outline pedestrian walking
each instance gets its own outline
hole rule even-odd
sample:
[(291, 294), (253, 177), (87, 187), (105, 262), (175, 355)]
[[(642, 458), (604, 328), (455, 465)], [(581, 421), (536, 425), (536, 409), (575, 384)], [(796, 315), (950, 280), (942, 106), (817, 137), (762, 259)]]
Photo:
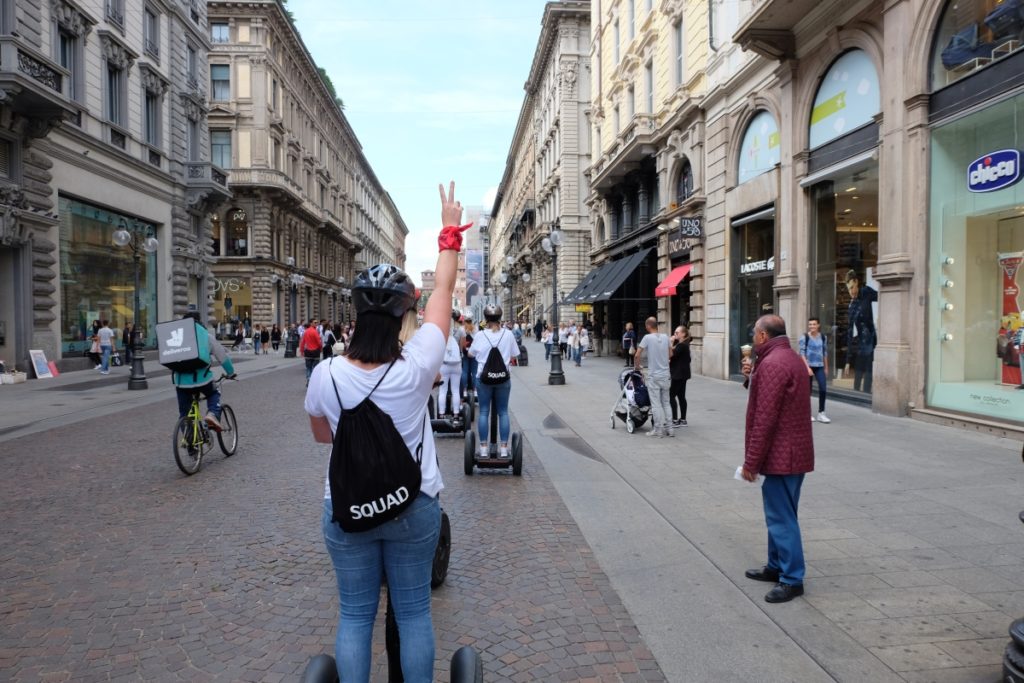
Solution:
[[(393, 265), (380, 264), (358, 275), (352, 287), (353, 303), (360, 321), (345, 355), (321, 364), (312, 376), (305, 403), (316, 442), (334, 443), (323, 504), (322, 527), (326, 546), (335, 569), (340, 609), (335, 646), (338, 674), (343, 681), (369, 681), (373, 656), (372, 639), (382, 580), (385, 576), (399, 632), (402, 673), (408, 683), (427, 683), (433, 680), (435, 643), (431, 613), (430, 579), (441, 523), (438, 495), (443, 488), (434, 439), (427, 415), (427, 401), (443, 359), (462, 237), (461, 205), (454, 201), (454, 184), (443, 203), (442, 224), (433, 292), (425, 307), (423, 326), (403, 345), (399, 340), (403, 316), (416, 304), (415, 289), (408, 276)], [(359, 468), (367, 459), (352, 446), (384, 443), (395, 446), (418, 464), (419, 476), (395, 511), (377, 500), (355, 508), (369, 508), (376, 519), (362, 524), (367, 531), (347, 531), (342, 527), (352, 522), (351, 508), (339, 509), (351, 493), (341, 472), (375, 485), (385, 467)], [(345, 432), (345, 424), (359, 424), (359, 413), (368, 414), (360, 421), (377, 427), (372, 434)], [(383, 459), (403, 471), (392, 454), (374, 452), (367, 462), (374, 464)]]
[(634, 365), (634, 359), (636, 348), (636, 332), (634, 331), (632, 322), (627, 322), (625, 326), (625, 330), (622, 336), (621, 342), (621, 346), (625, 360), (625, 366)]
[(640, 371), (643, 354), (647, 352), (649, 376), (646, 381), (652, 408), (652, 427), (648, 435), (653, 437), (674, 436), (674, 428), (669, 421), (669, 394), (671, 381), (670, 370), (670, 343), (668, 335), (659, 332), (658, 320), (652, 316), (645, 321), (646, 333), (637, 347), (635, 355), (635, 367)]
[(130, 365), (132, 362), (134, 350), (134, 343), (133, 339), (134, 329), (134, 325), (126, 322), (126, 323), (122, 331), (122, 347), (125, 351), (125, 362)]
[(559, 351), (563, 360), (567, 359), (568, 343), (568, 328), (565, 322), (561, 322), (557, 333), (558, 345)]
[(337, 340), (329, 321), (325, 321), (322, 326), (322, 330), (321, 337), (322, 347), (321, 351), (322, 355), (322, 359), (328, 359), (334, 355), (333, 347)]
[(309, 324), (306, 328), (301, 338), (298, 351), (304, 357), (306, 366), (306, 386), (308, 386), (311, 375), (321, 356), (322, 340), (316, 328), (314, 319), (310, 319)]
[(811, 422), (816, 421), (826, 424), (832, 422), (825, 413), (826, 393), (826, 372), (828, 353), (827, 337), (820, 332), (820, 320), (815, 317), (811, 317), (808, 322), (808, 330), (799, 340), (799, 355), (803, 358), (809, 377), (809, 381), (812, 388), (816, 380), (818, 384), (818, 409), (817, 420), (812, 412)]
[[(441, 384), (438, 393), (438, 414), (458, 415), (461, 410), (461, 382), (463, 365), (461, 344), (465, 336), (458, 323), (459, 315), (457, 311), (453, 311), (448, 334), (440, 372)], [(451, 413), (446, 412), (447, 397), (449, 390), (451, 394)]]
[(462, 371), (460, 385), (460, 391), (462, 396), (462, 400), (469, 400), (470, 396), (470, 392), (475, 391), (475, 379), (477, 367), (476, 359), (469, 355), (468, 350), (472, 344), (474, 336), (473, 334), (474, 330), (473, 319), (469, 316), (465, 316), (462, 325), (464, 336), (462, 339)]
[(256, 324), (253, 329), (252, 337), (253, 341), (254, 355), (259, 355), (261, 351), (262, 329), (260, 324)]
[(234, 337), (234, 342), (232, 347), (232, 351), (237, 350), (243, 347), (245, 336), (245, 329), (243, 325), (239, 323), (235, 330)]
[(271, 337), (270, 327), (266, 325), (261, 326), (260, 341), (263, 355), (268, 355)]
[(550, 326), (545, 326), (542, 332), (542, 339), (545, 349), (545, 362), (549, 361), (551, 355), (553, 343), (553, 335)]
[(101, 364), (100, 373), (104, 375), (109, 374), (110, 361), (111, 355), (115, 349), (114, 340), (117, 334), (110, 328), (107, 320), (102, 320), (100, 328), (97, 333), (101, 358)]
[(806, 378), (806, 366), (798, 354), (792, 350), (783, 318), (766, 314), (755, 323), (753, 337), (756, 364), (748, 355), (742, 359), (742, 370), (747, 379), (749, 391), (746, 415), (745, 457), (741, 472), (745, 481), (754, 482), (760, 474), (765, 477), (761, 487), (768, 535), (768, 559), (764, 567), (745, 571), (748, 579), (777, 583), (766, 595), (765, 600), (770, 603), (786, 602), (804, 593), (805, 566), (798, 517), (798, 506), (804, 475), (814, 470), (814, 452), (811, 427), (808, 418), (810, 411), (810, 386)]
[(94, 362), (94, 369), (99, 370), (102, 368), (102, 362), (98, 334), (101, 324), (99, 320), (94, 320), (91, 326), (88, 338), (90, 345), (88, 353), (89, 358)]
[(691, 359), (690, 344), (691, 340), (686, 326), (678, 326), (673, 332), (670, 359), (670, 372), (671, 382), (669, 395), (672, 417), (672, 423), (674, 427), (687, 426), (687, 410), (686, 387), (688, 381), (691, 377)]
[(579, 360), (577, 364), (580, 367), (590, 349), (590, 335), (588, 330), (585, 326), (581, 326), (578, 331), (579, 343)]
[(578, 329), (571, 327), (568, 336), (568, 341), (570, 354), (576, 367), (580, 367), (581, 360), (580, 353), (580, 338)]
[(275, 353), (279, 350), (280, 345), (282, 337), (282, 333), (280, 328), (278, 324), (274, 324), (271, 329), (270, 334), (270, 342)]

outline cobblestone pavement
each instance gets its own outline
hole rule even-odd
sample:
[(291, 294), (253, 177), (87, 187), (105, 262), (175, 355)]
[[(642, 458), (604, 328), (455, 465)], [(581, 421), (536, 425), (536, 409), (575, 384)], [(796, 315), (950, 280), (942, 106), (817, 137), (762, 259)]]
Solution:
[[(105, 680), (296, 681), (310, 655), (332, 650), (336, 620), (334, 579), (318, 528), (328, 448), (312, 445), (301, 404), (303, 370), (297, 366), (226, 386), (225, 398), (238, 415), (241, 437), (238, 454), (227, 460), (216, 450), (196, 476), (184, 477), (176, 468), (170, 446), (176, 405), (170, 400), (4, 442), (0, 447), (5, 473), (0, 485), (4, 511), (0, 540), (0, 679), (14, 681), (101, 681)], [(462, 475), (462, 439), (443, 439), (439, 453), (447, 487), (441, 499), (453, 525), (453, 552), (448, 582), (433, 594), (438, 648), (437, 680), (446, 680), (449, 656), (462, 644), (474, 645), (483, 657), (486, 680), (661, 681), (663, 674), (528, 444), (522, 479), (503, 472)], [(375, 680), (384, 680), (382, 609), (375, 641)]]

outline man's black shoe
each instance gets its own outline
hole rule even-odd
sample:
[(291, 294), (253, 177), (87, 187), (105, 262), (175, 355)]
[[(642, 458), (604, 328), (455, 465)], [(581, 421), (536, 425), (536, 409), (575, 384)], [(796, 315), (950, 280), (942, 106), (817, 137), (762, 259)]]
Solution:
[(759, 569), (750, 569), (745, 572), (745, 576), (750, 579), (760, 581), (776, 583), (779, 581), (780, 576), (778, 570), (765, 566)]
[(765, 599), (767, 603), (777, 603), (788, 602), (794, 598), (804, 594), (804, 589), (802, 584), (796, 585), (785, 584), (780, 582), (770, 591), (766, 594)]

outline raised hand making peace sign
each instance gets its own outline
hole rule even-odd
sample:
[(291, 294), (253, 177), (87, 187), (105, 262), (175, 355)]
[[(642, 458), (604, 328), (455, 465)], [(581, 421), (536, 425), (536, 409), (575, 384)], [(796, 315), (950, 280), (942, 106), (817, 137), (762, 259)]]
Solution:
[(460, 251), (462, 244), (462, 233), (473, 225), (470, 223), (460, 226), (463, 210), (461, 203), (455, 200), (454, 193), (454, 181), (451, 180), (447, 197), (443, 185), (439, 183), (439, 190), (442, 208), (441, 214), (443, 227), (438, 239), (439, 251), (451, 250)]

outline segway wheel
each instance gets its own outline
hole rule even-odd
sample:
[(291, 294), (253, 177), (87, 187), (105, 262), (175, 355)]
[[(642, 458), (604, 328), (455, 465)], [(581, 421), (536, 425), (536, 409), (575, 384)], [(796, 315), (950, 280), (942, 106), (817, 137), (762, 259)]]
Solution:
[(634, 433), (636, 427), (635, 423), (631, 418), (627, 418), (626, 422), (626, 426), (627, 432), (631, 434)]
[(472, 429), (466, 432), (464, 444), (464, 474), (471, 477), (475, 466), (476, 440), (476, 434)]
[(309, 661), (301, 679), (301, 683), (337, 683), (338, 679), (337, 669), (335, 659), (331, 656), (326, 654), (322, 654), (314, 657)]
[(483, 683), (483, 673), (482, 660), (473, 648), (469, 646), (464, 646), (456, 651), (451, 660), (451, 674), (450, 679), (451, 683)]
[(514, 476), (521, 476), (522, 472), (523, 458), (523, 447), (521, 434), (518, 432), (514, 432), (511, 439), (512, 455), (512, 471)]
[(1021, 618), (1014, 621), (1009, 628), (1009, 633), (1014, 642), (1024, 652), (1024, 618)]
[(451, 539), (451, 530), (450, 521), (447, 513), (442, 510), (440, 534), (436, 548), (432, 567), (431, 584), (431, 588), (437, 588), (443, 584), (446, 578), (450, 559)]
[(616, 416), (612, 415), (610, 417), (610, 425), (613, 430), (616, 428), (616, 424), (615, 417)]
[(471, 431), (472, 421), (472, 410), (469, 404), (462, 404), (460, 413), (462, 422), (462, 429), (464, 433)]
[(432, 421), (436, 418), (436, 412), (433, 394), (428, 399), (428, 410), (429, 417)]

